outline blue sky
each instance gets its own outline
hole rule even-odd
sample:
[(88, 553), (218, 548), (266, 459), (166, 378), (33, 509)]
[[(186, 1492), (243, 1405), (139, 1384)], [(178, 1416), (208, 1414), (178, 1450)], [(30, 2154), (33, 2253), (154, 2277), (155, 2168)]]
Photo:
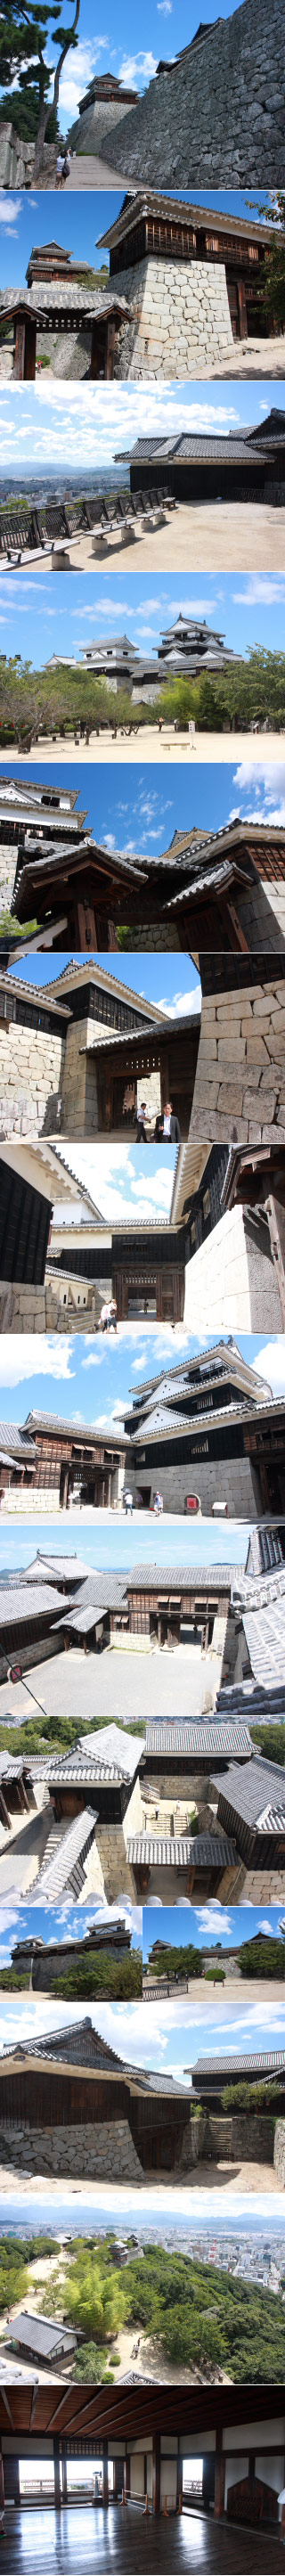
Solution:
[[(188, 955), (165, 953), (162, 958), (146, 951), (142, 953), (134, 952), (116, 956), (114, 960), (114, 972), (117, 980), (159, 1008), (165, 1007), (179, 1017), (184, 1009), (199, 1008), (200, 994), (200, 981), (195, 968)], [(40, 988), (61, 977), (64, 967), (71, 959), (55, 955), (54, 960), (43, 952), (29, 953), (26, 964), (22, 948), (21, 957), (9, 971), (28, 982)], [(100, 967), (110, 973), (110, 952), (100, 952)], [(91, 967), (90, 952), (80, 958), (80, 965), (87, 963)], [(94, 955), (94, 973), (99, 962)]]
[(259, 383), (228, 381), (183, 384), (154, 382), (118, 384), (68, 381), (64, 384), (44, 373), (31, 387), (13, 382), (8, 388), (2, 381), (0, 388), (1, 467), (19, 481), (19, 468), (40, 473), (44, 466), (50, 475), (54, 467), (70, 480), (72, 469), (78, 474), (81, 458), (84, 468), (105, 474), (117, 454), (128, 451), (139, 435), (178, 436), (183, 430), (224, 434), (245, 424), (257, 424), (269, 414), (272, 406), (284, 408), (284, 385), (264, 379)]
[[(77, 114), (78, 103), (95, 72), (101, 74), (110, 69), (125, 87), (131, 86), (140, 92), (147, 87), (160, 59), (171, 60), (195, 36), (199, 23), (199, 7), (191, 0), (169, 0), (147, 0), (143, 16), (144, 47), (135, 50), (133, 11), (127, 0), (124, 10), (120, 12), (119, 41), (118, 36), (118, 9), (114, 0), (108, 9), (106, 25), (103, 8), (98, 29), (94, 35), (94, 0), (81, 0), (79, 39), (76, 50), (70, 52), (65, 65), (60, 88), (60, 116), (63, 133), (67, 130)], [(220, 0), (219, 16), (226, 19), (231, 14), (232, 0)], [(207, 23), (216, 22), (217, 0), (208, 0)], [(69, 0), (64, 15), (64, 23), (70, 25), (73, 15), (73, 0)], [(57, 57), (50, 42), (46, 57), (52, 65)]]
[(155, 656), (162, 637), (180, 614), (200, 618), (224, 636), (227, 645), (244, 656), (255, 643), (273, 651), (284, 650), (285, 573), (201, 573), (195, 576), (163, 575), (153, 586), (149, 573), (121, 571), (118, 563), (116, 573), (105, 565), (103, 574), (73, 572), (71, 589), (64, 574), (57, 577), (56, 594), (52, 573), (42, 567), (11, 576), (0, 569), (0, 647), (11, 655), (15, 650), (37, 667), (49, 662), (54, 652), (71, 655), (80, 663), (82, 647), (90, 647), (93, 637), (107, 639), (125, 633), (141, 655)]
[[(76, 203), (72, 196), (62, 197), (54, 190), (48, 194), (48, 209), (41, 193), (10, 192), (8, 197), (4, 189), (0, 194), (0, 224), (3, 240), (3, 281), (8, 286), (23, 284), (32, 247), (41, 247), (49, 236), (70, 253), (71, 259), (81, 259), (96, 267), (109, 266), (109, 252), (97, 246), (118, 216), (124, 201), (124, 190), (100, 191), (93, 194), (76, 192)], [(256, 198), (230, 192), (204, 192), (194, 190), (194, 202), (247, 219), (250, 202), (254, 207), (254, 222), (258, 220), (258, 202), (262, 211), (267, 192), (257, 192)], [(193, 204), (193, 192), (184, 190), (184, 202)], [(72, 71), (77, 73), (77, 58), (74, 54)], [(176, 192), (171, 190), (174, 202)]]
[(66, 1898), (60, 1909), (40, 1906), (28, 1907), (22, 1903), (20, 1907), (13, 1903), (0, 1906), (0, 1968), (9, 1965), (16, 1942), (19, 1938), (24, 1939), (34, 1937), (40, 1938), (48, 1946), (55, 1940), (70, 1943), (78, 1935), (84, 1938), (91, 1923), (95, 1922), (99, 1925), (111, 1922), (119, 1917), (131, 1928), (131, 1948), (141, 1947), (142, 1935), (142, 1914), (140, 1909), (129, 1904), (123, 1899), (112, 1906), (103, 1906), (91, 1900), (86, 1910), (81, 1907), (79, 1917), (77, 1908)]
[[(120, 1339), (96, 1337), (83, 1333), (73, 1338), (68, 1335), (2, 1336), (0, 1346), (0, 1386), (2, 1419), (22, 1423), (33, 1406), (56, 1413), (68, 1419), (105, 1426), (120, 1421), (144, 1383), (159, 1371), (196, 1354), (201, 1346), (182, 1326), (178, 1340), (167, 1326), (147, 1334), (136, 1326), (127, 1326)], [(285, 1389), (285, 1336), (273, 1339), (265, 1346), (262, 1337), (240, 1335), (239, 1345), (242, 1355), (252, 1366), (256, 1362), (260, 1374), (279, 1391)], [(217, 1557), (224, 1556), (224, 1531), (217, 1533)], [(210, 1348), (216, 1338), (209, 1333), (206, 1344)], [(136, 1534), (136, 1554), (140, 1553), (140, 1539)], [(96, 1563), (97, 1532), (94, 1541)]]
[[(257, 1909), (250, 1905), (246, 1905), (231, 1909), (220, 1905), (218, 1901), (208, 1900), (201, 1909), (188, 1906), (180, 1908), (161, 1906), (158, 1926), (157, 1919), (157, 1910), (149, 1907), (143, 1911), (143, 1960), (145, 1966), (156, 1937), (176, 1947), (185, 1946), (191, 1941), (195, 1947), (215, 1948), (218, 1940), (229, 1953), (234, 1946), (254, 1937), (259, 1930), (272, 1933), (272, 1937), (277, 1936), (281, 1918), (279, 1908), (275, 1906), (266, 1912), (266, 1906)], [(242, 2004), (242, 1991), (239, 1998)]]
[[(169, 847), (174, 831), (198, 826), (207, 832), (217, 830), (239, 812), (243, 818), (285, 821), (285, 755), (273, 764), (268, 761), (266, 751), (261, 749), (258, 764), (235, 757), (233, 762), (197, 763), (194, 772), (169, 762), (166, 773), (153, 761), (135, 772), (128, 762), (110, 771), (108, 764), (85, 766), (81, 763), (68, 765), (68, 786), (77, 793), (78, 808), (86, 817), (87, 828), (96, 841), (110, 850), (132, 853), (154, 852), (161, 853)], [(54, 779), (54, 766), (41, 760), (28, 760), (27, 779), (49, 785)], [(56, 761), (56, 783), (66, 793), (67, 772), (59, 757)], [(5, 777), (13, 779), (15, 773), (12, 758), (5, 765)], [(165, 956), (161, 960), (161, 993), (165, 992)], [(177, 970), (177, 987), (180, 979), (180, 955)], [(25, 761), (21, 760), (21, 775), (25, 776)], [(14, 626), (17, 633), (17, 610)]]
[[(221, 2051), (250, 2053), (255, 2050), (285, 2046), (285, 1998), (275, 2004), (271, 1993), (267, 2004), (262, 1997), (262, 1989), (248, 2005), (241, 1996), (235, 2003), (223, 1989), (222, 2003), (217, 1989), (211, 1998), (198, 1987), (186, 2004), (184, 1998), (168, 1999), (167, 2005), (161, 2002), (137, 2003), (88, 2004), (88, 2009), (95, 2028), (127, 2063), (174, 2074), (190, 2090), (190, 2069), (195, 2067), (199, 2054), (219, 2057)], [(0, 2055), (4, 2047), (64, 2028), (66, 2020), (66, 2002), (31, 1996), (27, 1999), (0, 1994)], [(82, 2005), (74, 2003), (68, 2006), (68, 2016), (75, 2024), (82, 2019)]]
[[(142, 1523), (139, 1530), (129, 1523), (124, 1527), (108, 1524), (108, 1528), (84, 1526), (84, 1559), (93, 1571), (113, 1570), (125, 1574), (136, 1562), (152, 1560), (162, 1566), (169, 1563), (169, 1527), (146, 1525)], [(213, 1522), (209, 1526), (201, 1523), (195, 1528), (183, 1528), (183, 1563), (191, 1568), (202, 1562), (214, 1564), (245, 1565), (250, 1534), (250, 1526), (226, 1523), (222, 1530)], [(10, 1571), (28, 1566), (34, 1559), (36, 1547), (54, 1556), (62, 1554), (63, 1538), (59, 1520), (36, 1523), (34, 1516), (32, 1523), (10, 1529), (1, 1521), (0, 1548), (0, 1571)], [(80, 1557), (82, 1553), (81, 1531), (73, 1519), (71, 1528), (64, 1523), (64, 1555), (73, 1553), (76, 1544)], [(171, 1532), (171, 1564), (181, 1564), (181, 1526), (174, 1522)]]

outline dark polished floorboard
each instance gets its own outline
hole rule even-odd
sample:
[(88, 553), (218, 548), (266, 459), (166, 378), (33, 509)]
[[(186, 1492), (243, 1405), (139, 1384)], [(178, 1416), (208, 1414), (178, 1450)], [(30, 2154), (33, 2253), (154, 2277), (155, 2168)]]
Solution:
[(229, 2525), (215, 2524), (196, 2513), (177, 2518), (145, 2519), (141, 2511), (128, 2505), (127, 2509), (111, 2506), (106, 2516), (101, 2509), (73, 2507), (56, 2516), (51, 2508), (11, 2513), (8, 2508), (5, 2541), (0, 2543), (0, 2576), (24, 2576), (58, 2576), (95, 2576), (115, 2576), (147, 2576), (175, 2576), (210, 2576), (280, 2576), (285, 2576), (285, 2553), (278, 2531), (269, 2533), (232, 2530)]

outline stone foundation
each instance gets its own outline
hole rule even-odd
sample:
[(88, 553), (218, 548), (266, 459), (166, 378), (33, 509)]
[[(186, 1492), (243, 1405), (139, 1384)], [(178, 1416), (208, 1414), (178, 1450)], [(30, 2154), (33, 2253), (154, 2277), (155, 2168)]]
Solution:
[(234, 353), (225, 269), (224, 265), (199, 261), (165, 260), (147, 256), (145, 260), (119, 271), (120, 292), (133, 307), (133, 320), (123, 329), (114, 374), (121, 379), (137, 379), (147, 376), (184, 380), (204, 372), (206, 362), (220, 362)]
[(215, 1142), (271, 1143), (276, 1135), (285, 1144), (285, 986), (283, 981), (273, 980), (239, 989), (230, 989), (218, 995), (203, 995), (200, 1043), (191, 1122), (191, 1134)]
[(262, 0), (245, 0), (226, 21), (218, 20), (202, 38), (184, 49), (173, 71), (154, 78), (148, 90), (120, 125), (109, 122), (104, 137), (105, 157), (123, 177), (126, 186), (130, 180), (160, 188), (220, 188), (222, 165), (224, 187), (233, 188), (285, 186), (284, 114), (285, 102), (284, 44), (284, 13), (282, 0)]
[(134, 112), (123, 99), (114, 102), (106, 100), (104, 105), (101, 98), (99, 98), (92, 103), (88, 104), (70, 130), (68, 141), (77, 155), (92, 155), (106, 158), (106, 154), (103, 150), (108, 124), (108, 135), (112, 134), (113, 127), (117, 129), (121, 121), (125, 123), (126, 117)]
[(285, 2121), (280, 2119), (276, 2121), (274, 2143), (274, 2166), (281, 2189), (285, 2189)]
[[(163, 1497), (164, 1508), (170, 1512), (184, 1515), (185, 1496), (191, 1489), (199, 1494), (203, 1515), (211, 1516), (212, 1506), (219, 1498), (227, 1502), (230, 1517), (257, 1520), (258, 1512), (252, 1467), (250, 1458), (232, 1457), (219, 1463), (207, 1458), (208, 1440), (206, 1430), (201, 1436), (201, 1454), (187, 1462), (186, 1454), (183, 1465), (173, 1463), (165, 1466), (161, 1457), (143, 1469), (143, 1480), (149, 1475), (152, 1499), (158, 1485)], [(133, 1496), (140, 1485), (140, 1469), (128, 1468), (128, 1477)], [(208, 1263), (209, 1290), (207, 1314), (207, 1326), (211, 1309), (211, 1276)]]
[(12, 2165), (22, 2172), (40, 2175), (79, 2176), (82, 2181), (87, 2176), (98, 2179), (143, 2184), (144, 2176), (127, 2120), (109, 2123), (103, 2122), (96, 2127), (91, 2123), (64, 2127), (28, 2129), (11, 2124), (0, 2127), (0, 2160), (7, 2165)]
[(64, 1065), (65, 1042), (55, 1029), (49, 1035), (42, 1030), (22, 1025), (11, 1020), (0, 1027), (0, 1133), (7, 1138), (14, 1135), (25, 1136), (51, 1135), (59, 1130), (59, 1106)]

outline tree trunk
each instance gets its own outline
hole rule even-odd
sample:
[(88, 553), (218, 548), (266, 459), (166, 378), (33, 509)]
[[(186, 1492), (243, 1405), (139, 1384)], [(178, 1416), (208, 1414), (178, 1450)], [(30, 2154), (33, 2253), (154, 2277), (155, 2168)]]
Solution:
[(36, 139), (33, 177), (35, 182), (40, 176), (42, 168), (43, 152), (48, 122), (53, 111), (58, 105), (60, 78), (64, 62), (73, 40), (79, 20), (80, 10), (80, 0), (76, 0), (75, 15), (69, 33), (64, 42), (59, 58), (54, 81), (53, 96), (46, 103), (42, 91), (42, 81), (40, 85), (40, 105), (38, 133)]

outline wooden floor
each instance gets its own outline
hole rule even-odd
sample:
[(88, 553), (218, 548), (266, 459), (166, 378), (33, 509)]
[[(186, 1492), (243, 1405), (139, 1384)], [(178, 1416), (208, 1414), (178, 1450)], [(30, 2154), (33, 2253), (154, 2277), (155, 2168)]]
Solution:
[(285, 2576), (285, 2555), (278, 2531), (264, 2534), (217, 2524), (194, 2511), (177, 2518), (145, 2519), (140, 2508), (110, 2507), (106, 2514), (99, 2508), (72, 2506), (56, 2516), (51, 2508), (16, 2511), (7, 2510), (7, 2527), (4, 2542), (0, 2540), (0, 2567), (4, 2576), (43, 2576), (84, 2576), (105, 2576), (145, 2576), (186, 2576), (217, 2576), (280, 2576)]

